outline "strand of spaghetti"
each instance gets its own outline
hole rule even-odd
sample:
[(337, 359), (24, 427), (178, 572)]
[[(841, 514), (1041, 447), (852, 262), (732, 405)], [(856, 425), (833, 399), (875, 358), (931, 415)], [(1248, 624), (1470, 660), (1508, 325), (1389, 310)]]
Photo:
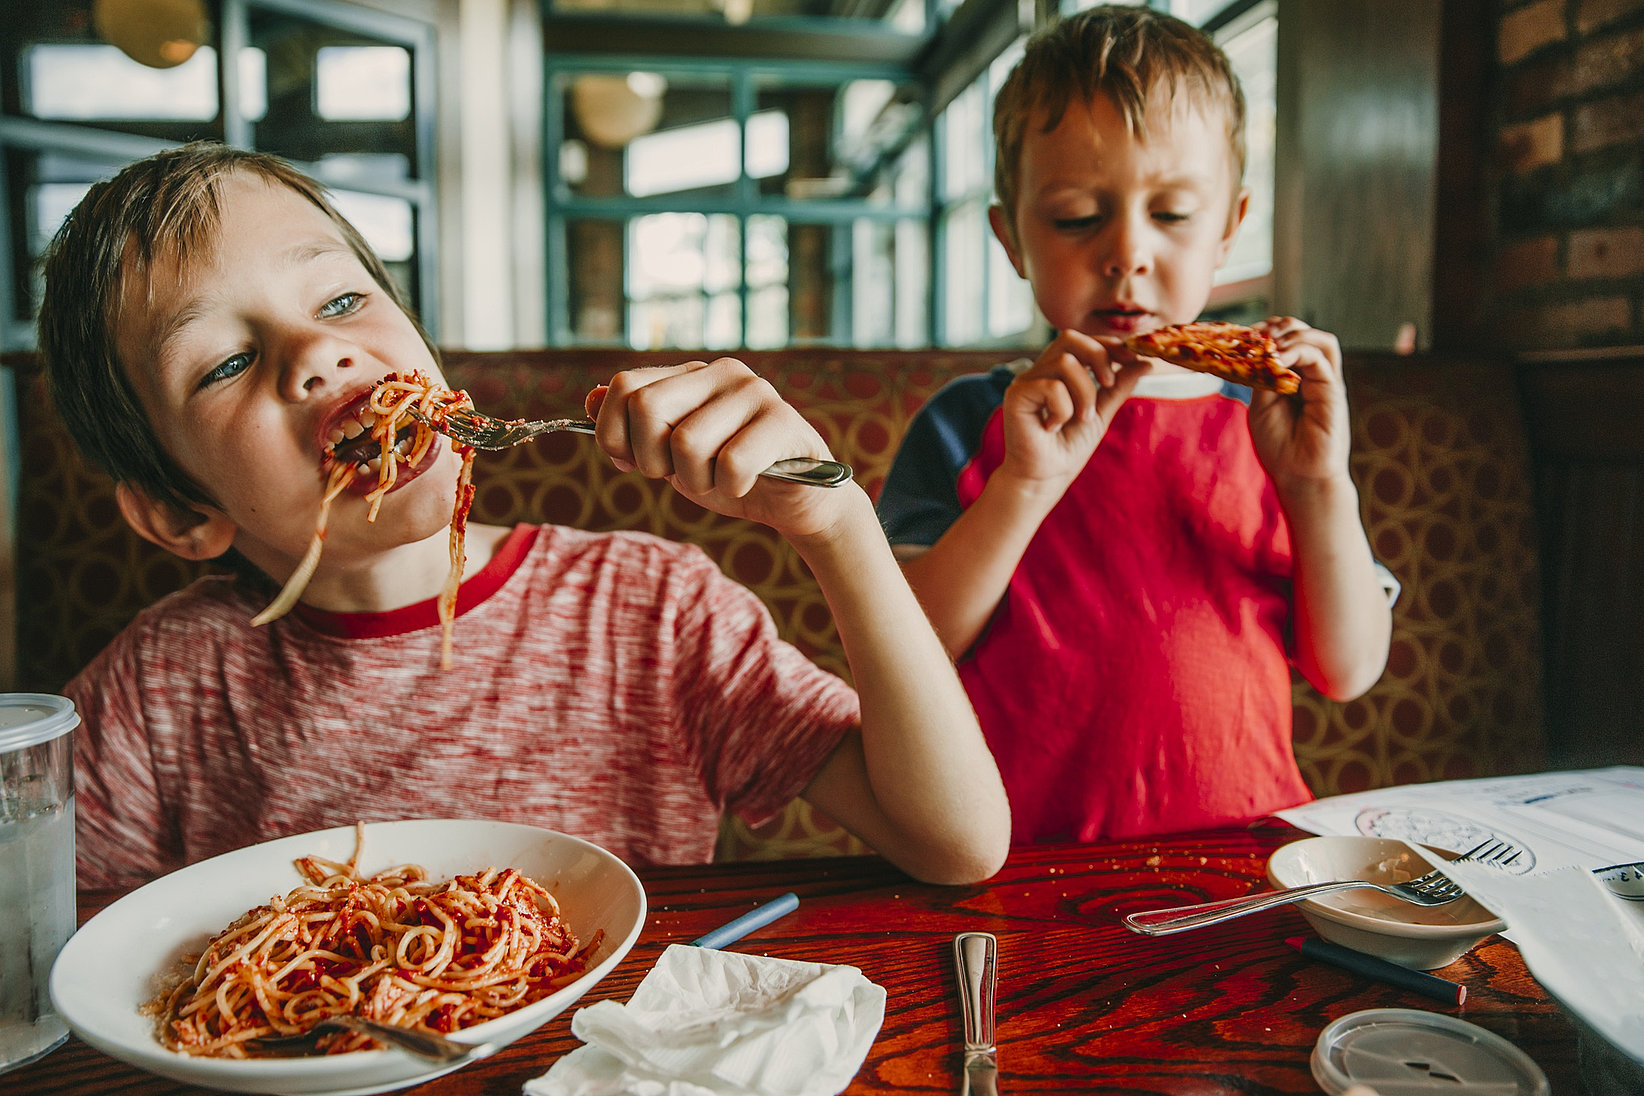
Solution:
[(442, 628), (441, 669), (451, 670), (456, 606), (465, 567), (465, 534), (468, 515), (475, 494), (471, 476), (476, 452), (472, 449), (464, 446), (463, 461), (458, 481), (449, 541), (450, 565), (446, 582), (437, 602), (438, 613)]
[(323, 547), (328, 516), (331, 503), (354, 479), (356, 472), (355, 465), (340, 463), (332, 468), (322, 500), (314, 534), (305, 555), (272, 602), (251, 620), (252, 626), (261, 626), (284, 616), (297, 602), (317, 568)]

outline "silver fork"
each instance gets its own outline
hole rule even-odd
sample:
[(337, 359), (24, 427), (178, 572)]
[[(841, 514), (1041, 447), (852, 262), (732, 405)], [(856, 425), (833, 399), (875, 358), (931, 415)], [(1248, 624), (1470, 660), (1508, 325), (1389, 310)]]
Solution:
[[(1130, 914), (1124, 918), (1125, 925), (1135, 932), (1147, 935), (1167, 935), (1211, 925), (1280, 905), (1355, 888), (1372, 888), (1421, 906), (1438, 906), (1460, 899), (1466, 892), (1436, 869), (1419, 877), (1399, 883), (1385, 885), (1363, 880), (1347, 880), (1318, 883), (1271, 891), (1249, 896)], [(1521, 854), (1510, 842), (1487, 840), (1454, 859), (1507, 866)]]
[[(486, 450), (504, 449), (532, 439), (546, 432), (567, 431), (590, 435), (594, 434), (595, 424), (591, 419), (568, 418), (547, 420), (503, 420), (466, 408), (453, 408), (444, 413), (442, 421), (435, 422), (414, 407), (407, 407), (413, 417), (463, 444)], [(845, 463), (807, 458), (790, 458), (778, 461), (760, 474), (771, 478), (808, 485), (832, 487), (848, 482), (854, 471)]]
[(465, 1044), (427, 1032), (369, 1019), (351, 1014), (340, 1014), (319, 1019), (307, 1032), (286, 1036), (274, 1036), (250, 1040), (248, 1049), (280, 1057), (299, 1056), (312, 1053), (319, 1037), (330, 1030), (347, 1030), (357, 1032), (442, 1064), (462, 1064), (492, 1055), (500, 1047), (493, 1043)]

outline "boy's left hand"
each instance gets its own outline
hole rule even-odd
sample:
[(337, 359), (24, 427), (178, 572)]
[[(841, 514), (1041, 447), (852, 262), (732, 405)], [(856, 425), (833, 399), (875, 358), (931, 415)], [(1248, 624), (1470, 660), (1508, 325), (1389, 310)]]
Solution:
[(596, 441), (619, 468), (667, 480), (677, 491), (708, 510), (764, 523), (789, 537), (821, 534), (840, 518), (848, 498), (860, 490), (852, 487), (824, 488), (790, 483), (758, 475), (779, 460), (796, 457), (832, 459), (827, 446), (815, 429), (765, 381), (739, 360), (729, 358), (633, 369), (615, 376), (600, 400), (598, 390), (590, 395), (588, 411), (596, 420)]
[(1282, 361), (1303, 377), (1299, 392), (1290, 396), (1262, 390), (1253, 391), (1248, 424), (1258, 457), (1279, 488), (1302, 481), (1320, 481), (1347, 475), (1351, 439), (1339, 342), (1335, 336), (1291, 317), (1274, 317), (1253, 326), (1274, 338)]

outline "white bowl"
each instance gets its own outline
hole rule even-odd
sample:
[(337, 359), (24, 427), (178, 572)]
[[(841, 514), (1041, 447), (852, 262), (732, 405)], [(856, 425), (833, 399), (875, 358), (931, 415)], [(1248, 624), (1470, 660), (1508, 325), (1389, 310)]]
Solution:
[[(51, 1001), (75, 1035), (108, 1055), (163, 1076), (207, 1088), (288, 1096), (349, 1096), (387, 1091), (419, 1083), (454, 1069), (392, 1049), (308, 1058), (242, 1060), (192, 1057), (166, 1049), (157, 1039), (154, 1020), (139, 1013), (140, 1006), (156, 995), (156, 978), (184, 953), (195, 953), (238, 916), (303, 882), (292, 861), (308, 854), (345, 862), (355, 851), (355, 828), (348, 826), (266, 842), (185, 867), (124, 896), (87, 922), (67, 943), (51, 969)], [(367, 874), (395, 865), (416, 862), (436, 881), (491, 866), (511, 866), (553, 891), (567, 925), (584, 941), (603, 930), (603, 940), (582, 977), (548, 997), (499, 1018), (456, 1032), (457, 1041), (509, 1043), (532, 1031), (570, 1006), (612, 970), (631, 948), (644, 925), (647, 903), (641, 882), (621, 860), (593, 843), (528, 825), (462, 820), (418, 820), (365, 825), (360, 870)]]
[[(1423, 907), (1370, 888), (1357, 888), (1299, 902), (1299, 910), (1323, 939), (1416, 969), (1429, 970), (1448, 965), (1489, 936), (1507, 928), (1505, 922), (1468, 896), (1441, 906)], [(1323, 836), (1298, 840), (1276, 850), (1268, 859), (1267, 878), (1276, 888), (1352, 879), (1389, 884), (1417, 878), (1457, 853), (1413, 846), (1397, 839), (1355, 836)]]

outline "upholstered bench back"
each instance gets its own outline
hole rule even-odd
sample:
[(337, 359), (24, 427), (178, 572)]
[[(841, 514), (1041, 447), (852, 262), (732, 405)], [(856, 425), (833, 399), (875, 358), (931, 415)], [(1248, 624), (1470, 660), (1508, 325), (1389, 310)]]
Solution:
[[(1524, 434), (1509, 369), (1497, 363), (1355, 355), (1348, 366), (1355, 427), (1353, 467), (1374, 549), (1403, 581), (1388, 672), (1364, 698), (1336, 705), (1297, 684), (1296, 745), (1304, 774), (1319, 794), (1423, 780), (1522, 771), (1542, 762), (1541, 695), (1536, 557)], [(141, 541), (123, 524), (106, 478), (85, 468), (43, 397), (42, 381), (27, 359), (18, 361), (23, 399), (17, 581), (19, 690), (55, 692), (144, 605), (191, 580), (200, 570)], [(597, 530), (636, 529), (698, 544), (768, 604), (783, 635), (832, 671), (846, 672), (829, 614), (809, 574), (788, 545), (765, 527), (704, 512), (659, 483), (616, 471), (587, 438), (558, 434), (476, 461), (475, 521), (548, 521)], [(815, 349), (742, 354), (810, 420), (875, 497), (907, 422), (944, 382), (1009, 356), (985, 352), (939, 353)], [(505, 417), (552, 417), (576, 412), (587, 390), (626, 366), (682, 361), (688, 354), (601, 351), (448, 352), (447, 376), (483, 409)], [(757, 835), (728, 822), (721, 852), (726, 857), (777, 856), (859, 850), (841, 830), (798, 804)]]

